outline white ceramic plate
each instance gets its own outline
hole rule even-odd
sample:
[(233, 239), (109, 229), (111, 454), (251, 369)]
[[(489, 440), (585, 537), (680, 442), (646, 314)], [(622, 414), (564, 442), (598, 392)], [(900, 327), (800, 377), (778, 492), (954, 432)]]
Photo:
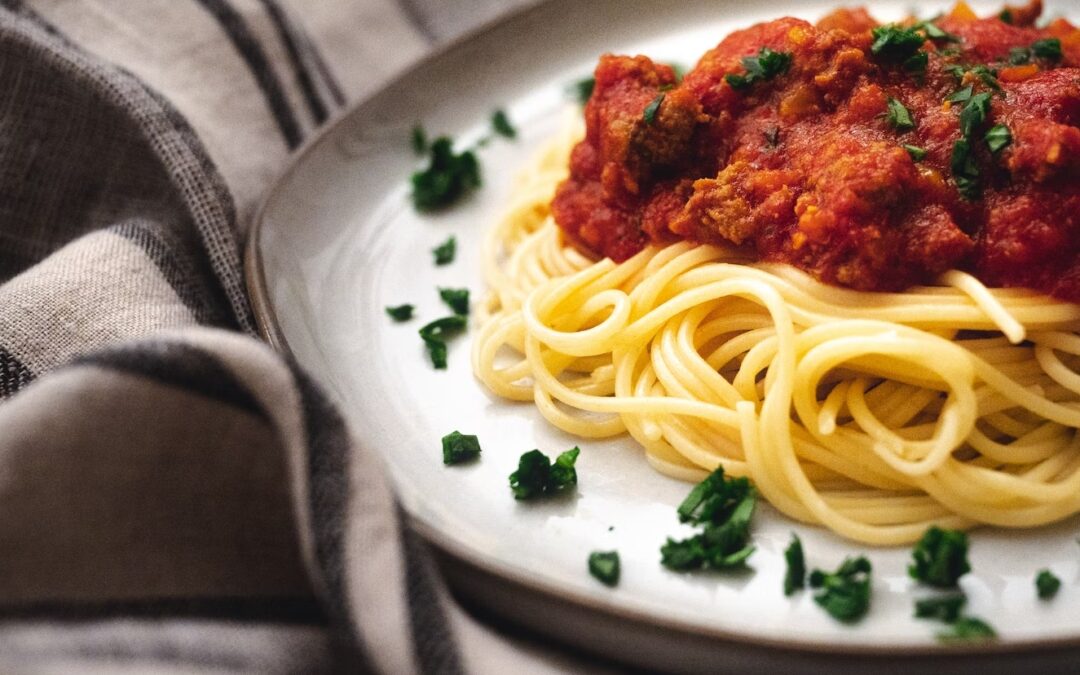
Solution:
[[(659, 565), (659, 547), (667, 537), (684, 535), (673, 510), (691, 486), (655, 474), (632, 439), (584, 443), (551, 429), (529, 405), (507, 403), (489, 395), (470, 373), (468, 336), (452, 342), (448, 371), (433, 371), (417, 333), (418, 326), (448, 313), (435, 288), (468, 286), (476, 297), (483, 291), (478, 254), (482, 236), (503, 208), (513, 175), (577, 107), (567, 99), (566, 86), (590, 72), (600, 52), (646, 53), (658, 60), (689, 64), (733, 29), (789, 13), (814, 20), (828, 4), (742, 3), (726, 0), (674, 3), (563, 0), (542, 5), (473, 35), (422, 63), (350, 112), (307, 147), (268, 198), (249, 248), (249, 279), (262, 326), (274, 343), (287, 348), (334, 394), (369, 448), (383, 458), (403, 506), (424, 534), (453, 556), (450, 568), (458, 590), (472, 602), (534, 628), (640, 665), (686, 669), (740, 666), (744, 671), (782, 667), (828, 671), (839, 665), (963, 670), (1060, 664), (1080, 655), (1080, 556), (1077, 521), (1032, 532), (978, 530), (971, 534), (973, 572), (962, 579), (970, 613), (994, 624), (1002, 638), (992, 647), (942, 649), (933, 638), (939, 625), (911, 618), (913, 601), (921, 592), (905, 574), (911, 549), (867, 550), (817, 528), (798, 526), (766, 506), (756, 515), (751, 571), (731, 574), (676, 574)], [(504, 107), (521, 134), (516, 143), (499, 139), (480, 151), (485, 187), (465, 202), (439, 215), (419, 216), (409, 203), (407, 178), (419, 163), (410, 151), (409, 134), (415, 122), (467, 145), (487, 132), (490, 113)], [(807, 591), (788, 599), (782, 594), (783, 550), (794, 530), (801, 536), (810, 567), (834, 568), (848, 555), (867, 553), (874, 565), (872, 610), (857, 626), (840, 625), (818, 608)], [(515, 503), (506, 480), (522, 453), (534, 447), (552, 455), (580, 443), (578, 496), (544, 503)], [(440, 437), (455, 429), (480, 436), (482, 461), (449, 469), (441, 463)], [(619, 550), (624, 573), (616, 590), (598, 584), (585, 570), (590, 550)], [(1065, 583), (1052, 602), (1038, 601), (1032, 579), (1039, 568), (1051, 568)], [(435, 268), (430, 250), (452, 234), (459, 240), (454, 264)], [(404, 325), (390, 322), (383, 307), (409, 302), (418, 306), (418, 318)], [(879, 19), (897, 18), (911, 6), (904, 1), (873, 6)], [(942, 7), (933, 4), (919, 11), (927, 16)]]

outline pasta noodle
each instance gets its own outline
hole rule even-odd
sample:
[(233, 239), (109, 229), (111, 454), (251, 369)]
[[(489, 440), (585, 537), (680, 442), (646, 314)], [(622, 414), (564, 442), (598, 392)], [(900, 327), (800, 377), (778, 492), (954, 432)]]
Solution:
[(915, 288), (903, 293), (869, 293), (825, 285), (792, 267), (749, 262), (732, 249), (682, 242), (662, 248), (650, 247), (623, 263), (593, 261), (565, 243), (547, 208), (580, 130), (574, 129), (548, 147), (521, 178), (506, 216), (493, 228), (484, 246), (484, 274), (491, 291), (482, 308), (473, 347), (473, 372), (493, 393), (513, 401), (531, 401), (553, 426), (586, 439), (628, 434), (643, 447), (650, 464), (665, 475), (696, 481), (721, 464), (730, 475), (747, 475), (771, 505), (797, 521), (820, 524), (850, 539), (891, 546), (917, 540), (930, 524), (958, 528), (982, 524), (1027, 528), (1063, 519), (1080, 510), (1080, 307), (1022, 289), (990, 289), (958, 270), (945, 274), (938, 286)]

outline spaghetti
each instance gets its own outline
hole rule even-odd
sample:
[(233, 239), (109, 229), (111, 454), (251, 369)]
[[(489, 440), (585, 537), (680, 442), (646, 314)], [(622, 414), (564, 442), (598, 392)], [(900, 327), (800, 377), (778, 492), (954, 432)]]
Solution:
[(793, 267), (750, 262), (734, 249), (683, 242), (664, 247), (649, 246), (623, 263), (591, 260), (566, 243), (550, 215), (551, 196), (566, 174), (567, 158), (581, 131), (576, 128), (545, 150), (521, 178), (507, 213), (491, 232), (484, 247), (484, 273), (491, 292), (483, 305), (473, 347), (474, 374), (495, 394), (514, 401), (531, 401), (555, 427), (585, 438), (605, 438), (627, 433), (642, 446), (651, 465), (664, 474), (694, 482), (721, 464), (729, 475), (748, 475), (771, 505), (798, 521), (821, 524), (850, 539), (881, 546), (914, 542), (933, 524), (956, 528), (985, 524), (1028, 528), (1064, 519), (1080, 511), (1080, 307), (1027, 290), (988, 288), (962, 271), (947, 272), (938, 284), (897, 293), (862, 292), (823, 284)]

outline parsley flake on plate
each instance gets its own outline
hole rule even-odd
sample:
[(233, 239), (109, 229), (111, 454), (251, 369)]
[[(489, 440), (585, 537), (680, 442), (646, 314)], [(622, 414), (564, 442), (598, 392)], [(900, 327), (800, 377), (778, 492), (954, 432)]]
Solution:
[(427, 348), (434, 367), (441, 370), (447, 368), (447, 348), (446, 339), (461, 332), (468, 325), (465, 316), (455, 315), (438, 319), (425, 325), (418, 331)]
[(894, 24), (876, 27), (872, 31), (874, 41), (871, 47), (871, 53), (881, 59), (896, 62), (903, 62), (914, 56), (927, 39), (914, 28), (907, 28)]
[(973, 617), (962, 617), (952, 624), (950, 630), (938, 633), (936, 637), (941, 642), (949, 643), (963, 641), (983, 641), (995, 639), (997, 635), (994, 629), (988, 624), (980, 619)]
[(967, 557), (968, 549), (968, 541), (966, 533), (956, 530), (943, 529), (932, 525), (913, 549), (913, 562), (908, 569), (909, 575), (914, 579), (938, 588), (955, 588), (960, 577), (971, 570)]
[(450, 206), (471, 191), (481, 186), (480, 166), (475, 154), (470, 150), (463, 151), (459, 154), (453, 151), (451, 138), (443, 136), (436, 139), (429, 147), (429, 164), (427, 168), (412, 174), (412, 200), (418, 211), (431, 211)]
[(659, 108), (666, 95), (665, 93), (659, 93), (646, 107), (643, 112), (642, 118), (645, 123), (650, 125), (654, 123)]
[(1035, 579), (1035, 584), (1039, 598), (1045, 600), (1053, 598), (1059, 590), (1061, 585), (1061, 580), (1048, 569), (1043, 569), (1037, 575)]
[(977, 199), (981, 191), (979, 180), (980, 174), (978, 166), (975, 161), (970, 142), (963, 138), (955, 141), (951, 161), (951, 168), (958, 190), (963, 197), (970, 200)]
[(469, 311), (469, 289), (464, 289), (440, 288), (439, 293), (441, 300), (453, 310), (456, 315), (463, 316), (468, 315)]
[(985, 141), (991, 153), (996, 154), (1012, 143), (1012, 136), (1010, 131), (1006, 125), (1000, 124), (991, 128), (985, 135)]
[(678, 571), (705, 569), (725, 569), (743, 566), (755, 549), (750, 543), (749, 527), (756, 504), (756, 492), (745, 476), (727, 480), (721, 466), (694, 488), (677, 510), (681, 522), (699, 525), (704, 529), (698, 534), (683, 540), (668, 539), (661, 549), (661, 563), (667, 568)]
[(908, 153), (911, 157), (913, 161), (918, 162), (925, 158), (927, 154), (926, 150), (917, 146), (906, 144), (902, 146)]
[(990, 93), (983, 92), (972, 96), (965, 104), (960, 115), (960, 127), (961, 133), (964, 138), (971, 138), (975, 130), (984, 124), (990, 112)]
[(411, 134), (411, 145), (416, 155), (423, 155), (427, 152), (428, 144), (426, 133), (424, 129), (420, 124), (416, 124), (413, 128)]
[(524, 453), (519, 459), (518, 469), (509, 476), (510, 486), (516, 500), (525, 500), (554, 495), (564, 492), (577, 484), (577, 475), (574, 467), (580, 450), (577, 446), (558, 456), (553, 464), (546, 455), (536, 449)]
[(1045, 38), (1032, 43), (1031, 48), (1032, 54), (1037, 58), (1053, 61), (1059, 61), (1063, 56), (1060, 38)]
[(456, 255), (456, 237), (450, 236), (447, 240), (432, 250), (435, 264), (439, 266), (445, 265), (451, 263), (454, 259)]
[(796, 590), (805, 588), (806, 578), (806, 572), (805, 561), (801, 541), (798, 536), (793, 533), (791, 542), (785, 550), (786, 570), (784, 581), (784, 596), (791, 596)]
[(465, 435), (455, 430), (442, 438), (443, 464), (448, 465), (459, 464), (477, 458), (482, 451), (476, 435)]
[(966, 596), (962, 594), (953, 594), (944, 596), (921, 599), (915, 602), (915, 617), (938, 620), (950, 624), (955, 622), (960, 618), (960, 614), (967, 600)]
[(620, 559), (617, 551), (602, 552), (597, 551), (590, 553), (588, 560), (588, 568), (591, 575), (606, 585), (614, 587), (617, 584), (620, 576)]
[(508, 139), (515, 139), (517, 136), (517, 130), (511, 123), (504, 110), (498, 109), (493, 114), (491, 120), (493, 130), (500, 135)]
[(396, 322), (403, 322), (411, 320), (413, 318), (414, 310), (414, 306), (410, 304), (403, 304), (398, 306), (389, 306), (385, 308), (386, 313)]
[(841, 622), (850, 623), (857, 621), (865, 615), (869, 608), (871, 593), (870, 578), (872, 567), (868, 559), (862, 556), (856, 558), (846, 558), (835, 573), (827, 573), (816, 569), (810, 574), (809, 581), (810, 588), (821, 589), (814, 597), (815, 602), (834, 618)]

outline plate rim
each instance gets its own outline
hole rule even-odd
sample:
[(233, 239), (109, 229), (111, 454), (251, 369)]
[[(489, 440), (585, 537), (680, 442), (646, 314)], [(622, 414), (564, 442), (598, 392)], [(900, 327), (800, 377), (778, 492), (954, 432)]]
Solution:
[[(596, 613), (607, 619), (629, 622), (640, 626), (675, 631), (691, 637), (715, 640), (717, 648), (733, 644), (800, 654), (845, 657), (905, 657), (909, 660), (937, 657), (950, 660), (966, 657), (988, 657), (1080, 649), (1080, 635), (1037, 638), (1020, 638), (1004, 642), (997, 641), (901, 645), (798, 641), (708, 627), (690, 620), (655, 615), (644, 609), (636, 609), (578, 594), (557, 584), (523, 574), (511, 566), (490, 560), (408, 511), (408, 503), (400, 501), (409, 525), (427, 541), (471, 571), (501, 583), (520, 586), (559, 602)], [(261, 251), (261, 236), (275, 196), (285, 188), (299, 167), (348, 121), (403, 80), (417, 75), (458, 51), (466, 50), (490, 32), (508, 29), (558, 5), (576, 6), (575, 0), (538, 0), (506, 12), (432, 49), (408, 66), (385, 79), (378, 87), (337, 111), (294, 152), (263, 194), (249, 226), (243, 253), (243, 275), (259, 337), (276, 351), (290, 359), (296, 360), (278, 318), (271, 298)], [(374, 452), (362, 440), (353, 439), (366, 452)]]

